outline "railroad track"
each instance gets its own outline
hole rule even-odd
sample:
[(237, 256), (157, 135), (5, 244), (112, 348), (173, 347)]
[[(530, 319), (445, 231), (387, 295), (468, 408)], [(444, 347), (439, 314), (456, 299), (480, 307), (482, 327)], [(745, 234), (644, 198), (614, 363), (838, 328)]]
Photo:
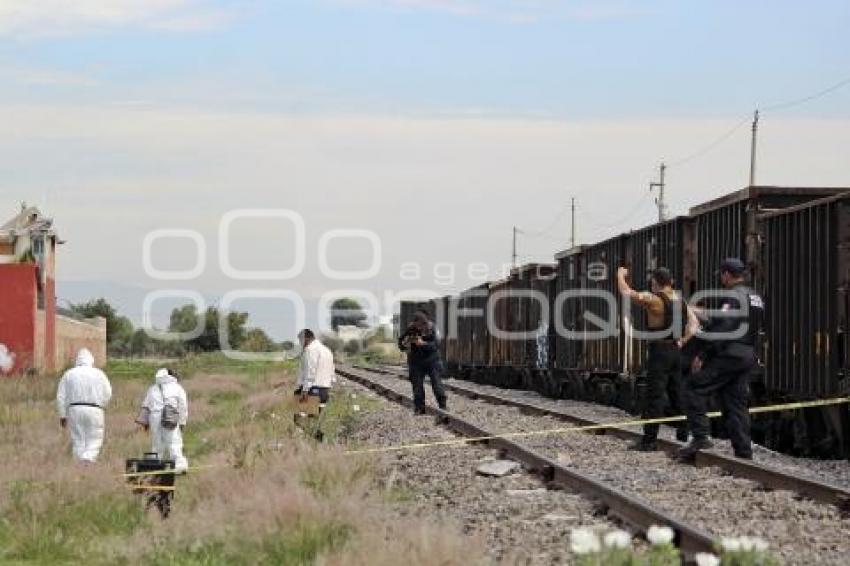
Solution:
[[(844, 513), (850, 512), (850, 490), (824, 482), (802, 477), (760, 464), (709, 451), (702, 451), (697, 454), (695, 462), (696, 467), (717, 467), (734, 476), (756, 482), (770, 490), (788, 490), (817, 502), (837, 506)], [(527, 414), (548, 416), (580, 426), (594, 426), (602, 423), (564, 411), (506, 397), (495, 393), (483, 392), (457, 384), (444, 383), (447, 390), (470, 399), (478, 399), (495, 404), (515, 407)], [(640, 432), (617, 427), (594, 430), (594, 434), (604, 434), (631, 441), (637, 440), (642, 436)], [(658, 445), (665, 452), (672, 455), (684, 445), (676, 441), (659, 438)], [(356, 366), (360, 370), (395, 376), (407, 381), (407, 376), (399, 371), (386, 368), (371, 368)]]
[[(551, 430), (558, 426), (554, 421), (569, 420), (572, 424), (594, 424), (593, 421), (544, 407), (509, 399), (496, 394), (484, 394), (452, 383), (451, 390), (458, 395), (450, 403), (456, 414), (431, 408), (430, 412), (446, 421), (451, 429), (469, 437), (493, 436), (493, 429), (506, 437), (487, 439), (488, 446), (503, 449), (507, 455), (545, 478), (601, 502), (609, 514), (618, 518), (642, 533), (652, 524), (667, 524), (677, 532), (677, 543), (686, 556), (712, 548), (712, 541), (744, 534), (764, 536), (784, 564), (809, 564), (813, 559), (821, 564), (845, 564), (847, 553), (850, 552), (850, 523), (841, 514), (847, 490), (748, 462), (739, 462), (727, 457), (720, 465), (701, 461), (701, 467), (674, 464), (663, 455), (625, 452), (623, 439), (632, 439), (635, 432), (620, 429), (608, 430), (607, 434), (524, 435), (527, 431)], [(411, 405), (409, 386), (405, 376), (403, 382), (397, 371), (370, 368), (342, 368), (341, 373), (403, 404)], [(510, 440), (511, 432), (518, 432), (523, 438)], [(723, 462), (730, 459), (732, 468), (723, 468)]]
[[(556, 461), (525, 446), (505, 438), (489, 438), (481, 442), (501, 451), (508, 457), (521, 463), (529, 472), (537, 474), (550, 485), (570, 489), (601, 503), (608, 515), (618, 519), (644, 534), (653, 525), (666, 525), (673, 529), (676, 534), (675, 542), (689, 562), (697, 552), (711, 552), (716, 540), (706, 531), (655, 507), (643, 500), (585, 474), (568, 468)], [(413, 402), (411, 397), (381, 383), (371, 377), (368, 369), (337, 366), (337, 373), (368, 388), (393, 401), (412, 407)], [(428, 406), (428, 412), (438, 417), (440, 422), (459, 435), (474, 438), (493, 437), (495, 433), (449, 412)]]

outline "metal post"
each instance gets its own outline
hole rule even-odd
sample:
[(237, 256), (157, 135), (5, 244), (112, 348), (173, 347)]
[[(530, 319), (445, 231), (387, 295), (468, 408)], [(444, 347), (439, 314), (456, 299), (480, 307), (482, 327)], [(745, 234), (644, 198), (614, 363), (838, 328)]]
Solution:
[(512, 267), (516, 268), (517, 264), (517, 227), (513, 225), (512, 249)]
[(571, 231), (570, 248), (575, 247), (575, 236), (576, 232), (575, 219), (575, 199), (573, 196), (571, 199)]
[(749, 186), (755, 186), (756, 162), (757, 136), (759, 117), (759, 111), (755, 109), (752, 125), (751, 150)]
[(658, 212), (658, 219), (660, 223), (667, 219), (666, 206), (664, 198), (666, 165), (662, 162), (659, 169), (659, 182), (650, 182), (650, 192), (655, 188), (659, 188), (659, 195), (656, 201)]
[(665, 184), (665, 177), (666, 165), (662, 162), (660, 166), (659, 208), (659, 220), (663, 221), (667, 219), (666, 203), (664, 198)]

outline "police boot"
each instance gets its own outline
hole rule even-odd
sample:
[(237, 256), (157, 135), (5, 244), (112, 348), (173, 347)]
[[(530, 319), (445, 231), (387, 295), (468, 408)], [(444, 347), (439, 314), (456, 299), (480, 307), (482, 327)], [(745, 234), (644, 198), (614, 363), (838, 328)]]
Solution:
[(426, 411), (425, 407), (419, 406), (418, 406), (414, 408), (414, 415), (425, 415)]
[(700, 450), (708, 449), (713, 447), (713, 443), (706, 438), (701, 438), (695, 437), (688, 446), (677, 451), (675, 458), (679, 461), (685, 463), (692, 463), (695, 461), (696, 455)]
[(440, 398), (442, 399), (438, 399), (438, 405), (441, 410), (448, 410), (447, 407), (447, 402), (446, 398)]
[(657, 445), (656, 440), (643, 437), (628, 446), (628, 450), (634, 451), (647, 452), (652, 452), (657, 450)]
[(676, 431), (676, 440), (683, 443), (688, 441), (689, 435), (688, 430), (685, 428), (677, 428)]

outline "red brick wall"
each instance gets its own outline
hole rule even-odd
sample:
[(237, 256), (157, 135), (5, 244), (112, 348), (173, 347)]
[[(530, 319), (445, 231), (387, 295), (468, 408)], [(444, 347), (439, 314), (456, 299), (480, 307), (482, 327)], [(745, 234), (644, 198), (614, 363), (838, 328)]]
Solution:
[(1, 264), (0, 269), (0, 343), (4, 344), (15, 355), (15, 364), (10, 374), (19, 373), (31, 368), (43, 366), (35, 357), (37, 291), (36, 266), (32, 264)]

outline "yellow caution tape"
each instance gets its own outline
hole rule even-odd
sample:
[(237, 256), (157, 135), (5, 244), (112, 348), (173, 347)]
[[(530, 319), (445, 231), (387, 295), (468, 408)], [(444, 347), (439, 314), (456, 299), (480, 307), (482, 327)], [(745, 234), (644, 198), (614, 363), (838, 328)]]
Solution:
[(129, 486), (135, 491), (173, 491), (177, 490), (175, 486), (169, 486), (147, 485), (139, 485), (137, 486)]
[[(345, 451), (347, 455), (383, 453), (442, 446), (457, 446), (499, 439), (522, 438), (536, 436), (582, 432), (651, 424), (661, 424), (686, 420), (685, 414), (677, 416), (623, 421), (529, 431), (511, 432), (484, 436), (463, 438), (381, 447)], [(842, 404), (850, 402), (850, 397), (839, 397), (830, 399), (798, 402), (750, 408), (749, 413), (756, 414)], [(723, 414), (719, 411), (706, 414), (710, 418), (716, 418)]]

